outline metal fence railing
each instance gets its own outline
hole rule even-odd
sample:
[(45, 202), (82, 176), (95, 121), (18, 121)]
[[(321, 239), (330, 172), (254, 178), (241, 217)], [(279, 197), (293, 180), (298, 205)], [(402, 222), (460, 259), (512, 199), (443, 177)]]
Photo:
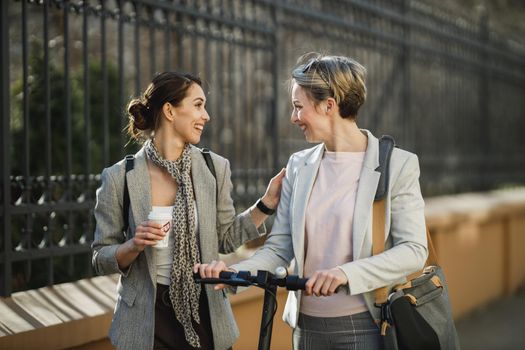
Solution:
[(289, 125), (290, 106), (286, 80), (297, 57), (311, 50), (352, 56), (367, 66), (369, 97), (359, 116), (359, 124), (377, 134), (391, 133), (401, 147), (418, 153), (422, 170), (421, 183), (425, 195), (492, 188), (502, 184), (525, 183), (525, 140), (520, 134), (525, 127), (525, 48), (491, 31), (487, 17), (460, 18), (416, 0), (374, 1), (352, 0), (195, 0), (154, 1), (150, 0), (51, 0), (1, 1), (0, 25), (1, 135), (2, 197), (0, 207), (2, 230), (0, 237), (1, 295), (92, 275), (89, 252), (94, 226), (92, 211), (100, 170), (138, 148), (128, 144), (121, 131), (126, 123), (122, 111), (129, 98), (141, 92), (156, 72), (172, 69), (197, 73), (205, 82), (211, 119), (201, 144), (231, 160), (235, 199), (240, 208), (247, 205), (264, 191), (268, 178), (287, 161), (289, 154), (306, 146), (302, 136)]

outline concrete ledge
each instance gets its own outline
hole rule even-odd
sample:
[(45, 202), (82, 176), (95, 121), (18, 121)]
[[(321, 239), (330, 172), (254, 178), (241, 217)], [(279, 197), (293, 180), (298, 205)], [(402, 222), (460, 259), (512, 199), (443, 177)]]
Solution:
[(36, 329), (16, 334), (0, 337), (0, 348), (5, 349), (61, 349), (72, 348), (102, 339), (106, 339), (113, 313), (108, 312), (99, 316), (91, 317)]
[(446, 274), (454, 316), (457, 318), (496, 299), (512, 293), (525, 283), (525, 255), (523, 251), (525, 244), (525, 188), (506, 190), (483, 193), (471, 193), (431, 198), (426, 199), (426, 219), (437, 251), (438, 259)]
[[(9, 298), (0, 298), (0, 349), (60, 349), (81, 347), (85, 349), (112, 348), (107, 337), (116, 298), (117, 275), (99, 277), (22, 292), (15, 293)], [(235, 318), (242, 334), (235, 345), (235, 349), (248, 349), (257, 348), (262, 308), (263, 290), (253, 287), (242, 293), (230, 296)], [(277, 292), (278, 308), (274, 322), (272, 348), (279, 349), (288, 349), (291, 345), (291, 329), (281, 319), (287, 295), (285, 289)]]
[(15, 293), (11, 297), (0, 299), (0, 349), (34, 349), (37, 344), (39, 349), (60, 349), (73, 347), (106, 338), (111, 321), (113, 310), (116, 300), (116, 290), (117, 276), (103, 276), (82, 280), (72, 283), (59, 284), (55, 286)]

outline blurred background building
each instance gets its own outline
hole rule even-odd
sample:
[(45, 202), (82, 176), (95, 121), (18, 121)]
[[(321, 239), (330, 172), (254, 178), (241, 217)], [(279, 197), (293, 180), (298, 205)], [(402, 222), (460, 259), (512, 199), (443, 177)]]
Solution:
[(127, 121), (123, 112), (129, 99), (139, 94), (157, 72), (168, 70), (190, 71), (204, 79), (211, 119), (201, 144), (231, 160), (236, 204), (241, 210), (262, 194), (271, 175), (284, 166), (291, 153), (307, 146), (301, 133), (290, 125), (289, 72), (300, 55), (311, 51), (352, 56), (368, 68), (368, 97), (359, 117), (359, 125), (377, 134), (392, 134), (399, 146), (418, 154), (421, 165), (421, 183), (424, 197), (517, 187), (525, 183), (525, 54), (525, 3), (518, 0), (481, 1), (379, 0), (203, 0), (143, 1), (47, 0), (1, 1), (0, 26), (1, 135), (0, 272), (0, 295), (7, 297), (14, 293), (92, 277), (90, 245), (94, 228), (92, 209), (101, 170), (139, 148), (129, 143), (122, 131)]

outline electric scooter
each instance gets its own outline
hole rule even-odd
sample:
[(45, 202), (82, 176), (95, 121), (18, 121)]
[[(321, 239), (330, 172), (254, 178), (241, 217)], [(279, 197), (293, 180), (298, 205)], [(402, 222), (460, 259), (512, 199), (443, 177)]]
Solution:
[(264, 289), (264, 304), (263, 302), (261, 325), (259, 339), (258, 350), (269, 350), (270, 348), (273, 324), (273, 318), (277, 309), (276, 291), (278, 287), (283, 287), (289, 290), (304, 290), (307, 279), (299, 277), (295, 275), (288, 275), (287, 270), (283, 267), (278, 267), (273, 274), (267, 271), (258, 271), (256, 276), (252, 276), (249, 271), (241, 271), (237, 272), (221, 271), (219, 278), (201, 278), (199, 274), (194, 274), (195, 283), (210, 284), (225, 284), (231, 286), (255, 286)]

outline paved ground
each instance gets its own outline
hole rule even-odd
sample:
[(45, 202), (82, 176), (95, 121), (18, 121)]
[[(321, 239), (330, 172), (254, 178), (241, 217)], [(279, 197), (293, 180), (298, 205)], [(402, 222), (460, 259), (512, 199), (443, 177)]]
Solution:
[(456, 324), (460, 339), (462, 350), (525, 350), (525, 287), (521, 291), (510, 297), (504, 298), (477, 310), (465, 317), (459, 320)]

